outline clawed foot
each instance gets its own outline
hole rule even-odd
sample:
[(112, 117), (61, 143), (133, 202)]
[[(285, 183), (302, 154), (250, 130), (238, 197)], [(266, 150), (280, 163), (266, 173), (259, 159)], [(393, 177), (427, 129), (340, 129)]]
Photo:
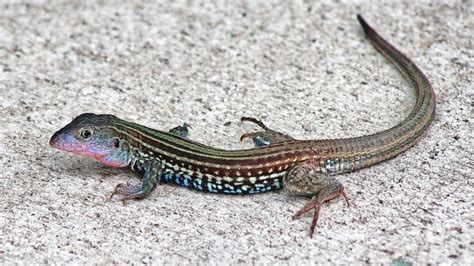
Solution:
[(129, 183), (125, 184), (121, 183), (117, 185), (112, 193), (109, 198), (110, 201), (114, 195), (120, 195), (123, 197), (121, 199), (124, 205), (127, 203), (127, 200), (136, 199), (142, 199), (148, 196), (160, 181), (163, 172), (163, 168), (160, 161), (153, 159), (142, 162), (140, 168), (144, 170), (144, 174), (141, 185), (133, 185)]
[(138, 192), (141, 190), (141, 186), (135, 185), (133, 185), (127, 182), (127, 184), (121, 183), (116, 186), (114, 190), (109, 197), (109, 201), (111, 201), (114, 195), (120, 195), (122, 196), (120, 200), (122, 201), (123, 205), (127, 205), (128, 200), (140, 198), (140, 196)]
[(251, 138), (253, 141), (256, 147), (261, 147), (276, 143), (294, 140), (293, 138), (287, 135), (273, 130), (269, 128), (261, 121), (251, 117), (242, 117), (240, 122), (248, 121), (256, 124), (265, 131), (252, 132), (243, 134), (240, 138), (241, 141), (247, 138)]
[(325, 199), (324, 198), (324, 191), (320, 191), (295, 214), (292, 218), (295, 220), (300, 218), (305, 214), (310, 211), (314, 209), (314, 212), (312, 221), (310, 229), (310, 237), (313, 237), (315, 233), (317, 223), (322, 204), (340, 196), (343, 196), (348, 206), (349, 207), (350, 207), (348, 199), (344, 191), (342, 190), (335, 193), (329, 197)]
[(188, 129), (191, 128), (192, 128), (189, 124), (185, 123), (184, 122), (182, 126), (178, 126), (169, 130), (169, 132), (173, 134), (181, 137), (186, 138), (188, 137), (189, 133)]

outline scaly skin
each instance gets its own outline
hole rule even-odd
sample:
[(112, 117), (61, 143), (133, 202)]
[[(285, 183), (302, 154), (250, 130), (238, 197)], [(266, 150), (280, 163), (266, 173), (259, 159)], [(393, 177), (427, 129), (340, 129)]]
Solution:
[(171, 181), (181, 185), (209, 192), (237, 194), (248, 194), (264, 192), (284, 188), (291, 194), (312, 197), (308, 204), (294, 216), (296, 218), (313, 209), (315, 210), (311, 230), (313, 235), (322, 203), (341, 195), (345, 196), (343, 187), (332, 175), (349, 172), (381, 162), (394, 157), (414, 145), (431, 123), (435, 110), (435, 95), (429, 81), (416, 65), (381, 37), (358, 15), (357, 17), (373, 46), (393, 64), (414, 87), (416, 94), (416, 104), (410, 114), (399, 124), (387, 130), (375, 134), (353, 138), (321, 140), (296, 140), (287, 135), (272, 130), (256, 119), (246, 117), (241, 120), (257, 123), (264, 131), (245, 134), (241, 138), (251, 137), (258, 147), (252, 149), (238, 150), (226, 150), (208, 146), (186, 139), (188, 125), (184, 125), (165, 132), (122, 120), (112, 115), (82, 114), (52, 136), (49, 144), (56, 148), (95, 158), (105, 164), (114, 167), (126, 167), (130, 166), (132, 170), (142, 172), (144, 176), (142, 184), (137, 186), (119, 184), (111, 195), (121, 194), (123, 200), (145, 198), (161, 182)]

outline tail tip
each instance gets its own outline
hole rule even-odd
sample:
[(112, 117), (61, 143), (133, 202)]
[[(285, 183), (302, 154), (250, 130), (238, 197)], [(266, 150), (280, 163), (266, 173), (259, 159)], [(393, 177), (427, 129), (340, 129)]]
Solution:
[(371, 28), (362, 16), (363, 15), (357, 14), (356, 16), (365, 33), (367, 34), (368, 33), (372, 30)]
[(360, 24), (364, 27), (368, 25), (364, 18), (363, 18), (361, 14), (357, 14), (356, 16)]

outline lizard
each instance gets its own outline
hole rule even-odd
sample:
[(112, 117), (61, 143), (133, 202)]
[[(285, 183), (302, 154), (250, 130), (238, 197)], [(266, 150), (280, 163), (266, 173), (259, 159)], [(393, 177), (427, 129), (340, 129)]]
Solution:
[(113, 115), (85, 113), (78, 116), (51, 137), (50, 144), (54, 148), (94, 158), (108, 166), (120, 168), (130, 167), (132, 171), (139, 172), (143, 176), (140, 184), (118, 184), (109, 198), (118, 195), (124, 203), (128, 200), (144, 199), (161, 183), (172, 183), (206, 192), (244, 195), (278, 190), (282, 189), (289, 194), (309, 198), (307, 202), (292, 218), (298, 218), (313, 210), (313, 216), (310, 228), (310, 237), (314, 234), (320, 211), (324, 203), (341, 196), (347, 200), (343, 185), (337, 180), (336, 176), (374, 165), (394, 157), (415, 145), (432, 122), (435, 112), (435, 94), (429, 81), (423, 72), (406, 56), (382, 37), (358, 14), (357, 18), (366, 36), (375, 48), (392, 63), (413, 87), (416, 95), (415, 105), (407, 117), (400, 123), (386, 130), (374, 134), (350, 138), (305, 140), (298, 140), (288, 135), (269, 128), (263, 122), (251, 117), (242, 117), (241, 121), (253, 122), (263, 129), (242, 135), (241, 140), (248, 138), (253, 140), (255, 148), (228, 150), (207, 145), (188, 139), (188, 124), (176, 127), (168, 131), (161, 131), (121, 119)]

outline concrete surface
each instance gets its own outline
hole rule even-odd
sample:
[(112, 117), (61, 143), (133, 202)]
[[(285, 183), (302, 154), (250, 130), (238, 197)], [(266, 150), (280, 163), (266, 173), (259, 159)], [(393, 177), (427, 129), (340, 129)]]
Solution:
[[(394, 1), (379, 3), (360, 1), (228, 1), (181, 1), (137, 4), (102, 1), (32, 2), (28, 4), (6, 0), (0, 5), (0, 108), (1, 216), (0, 263), (76, 263), (84, 264), (135, 263), (288, 264), (305, 263), (419, 263), (474, 264), (473, 157), (473, 124), (474, 10), (472, 1)], [(434, 124), (418, 145), (394, 159), (371, 168), (341, 176), (352, 205), (349, 209), (340, 199), (323, 208), (316, 238), (308, 238), (310, 216), (294, 222), (290, 218), (307, 200), (288, 196), (284, 192), (242, 197), (206, 194), (170, 185), (160, 186), (149, 198), (124, 206), (119, 202), (107, 202), (106, 198), (118, 182), (139, 181), (128, 171), (109, 169), (90, 159), (54, 150), (47, 145), (50, 135), (82, 112), (109, 113), (156, 128), (166, 129), (185, 122), (192, 124), (191, 138), (210, 145), (232, 149), (251, 147), (250, 142), (239, 143), (238, 136), (256, 127), (238, 122), (242, 115), (259, 117), (272, 127), (302, 139), (358, 136), (383, 130), (401, 121), (413, 106), (412, 89), (401, 77), (367, 42), (355, 17), (359, 12), (393, 44), (409, 55), (425, 72), (435, 87), (438, 107)]]

